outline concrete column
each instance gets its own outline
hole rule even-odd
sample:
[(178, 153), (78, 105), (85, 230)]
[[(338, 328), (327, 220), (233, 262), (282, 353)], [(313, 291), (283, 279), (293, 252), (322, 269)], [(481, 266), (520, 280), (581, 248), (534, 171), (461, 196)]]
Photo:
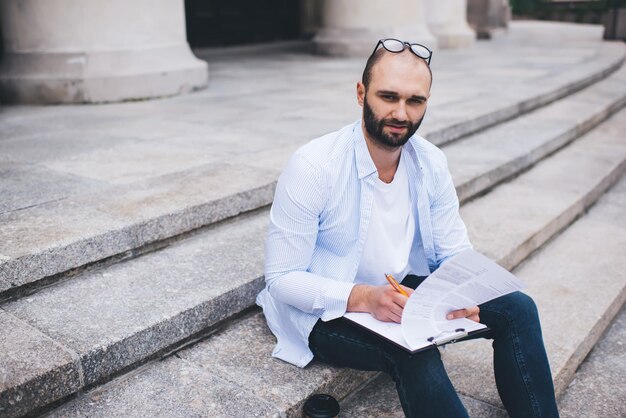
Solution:
[(390, 37), (408, 41), (421, 43), (432, 49), (436, 49), (437, 45), (436, 39), (427, 28), (424, 11), (423, 0), (323, 0), (322, 21), (322, 27), (314, 37), (317, 53), (340, 56), (366, 56), (370, 54), (379, 39)]
[(491, 30), (498, 28), (506, 28), (511, 18), (511, 8), (507, 0), (468, 0), (467, 13), (468, 23), (476, 30), (479, 39), (487, 39), (491, 38)]
[(426, 13), (428, 26), (431, 31), (437, 38), (440, 48), (453, 49), (470, 47), (475, 43), (476, 33), (470, 27), (467, 22), (466, 17), (467, 7), (466, 0), (438, 0), (426, 2)]
[(183, 0), (0, 0), (0, 12), (4, 49), (4, 54), (0, 67), (0, 101), (5, 102), (30, 103), (89, 103), (144, 99), (177, 94), (206, 86), (208, 75), (207, 64), (194, 57), (186, 40)]
[(301, 12), (300, 16), (301, 22), (301, 34), (308, 37), (313, 35), (320, 29), (322, 17), (322, 4), (317, 0), (300, 0), (300, 8)]
[(609, 10), (604, 13), (602, 20), (605, 28), (604, 35), (604, 39), (617, 39), (626, 40), (626, 7), (618, 8), (617, 7)]

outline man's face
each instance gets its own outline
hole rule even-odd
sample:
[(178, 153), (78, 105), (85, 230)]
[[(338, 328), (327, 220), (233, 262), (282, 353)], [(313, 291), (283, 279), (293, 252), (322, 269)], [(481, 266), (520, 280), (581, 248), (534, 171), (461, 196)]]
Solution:
[(357, 87), (357, 95), (359, 102), (363, 107), (363, 123), (367, 137), (378, 145), (391, 150), (403, 146), (418, 129), (425, 115), (427, 99), (430, 95), (430, 75), (425, 63), (414, 57), (405, 55), (411, 53), (407, 52), (399, 54), (387, 54), (373, 67), (369, 87), (367, 91), (360, 82)]
[(417, 130), (421, 124), (424, 114), (415, 122), (408, 120), (399, 120), (392, 118), (388, 118), (382, 119), (375, 114), (368, 102), (366, 93), (363, 104), (363, 120), (366, 131), (371, 138), (380, 145), (387, 148), (395, 148), (403, 146)]

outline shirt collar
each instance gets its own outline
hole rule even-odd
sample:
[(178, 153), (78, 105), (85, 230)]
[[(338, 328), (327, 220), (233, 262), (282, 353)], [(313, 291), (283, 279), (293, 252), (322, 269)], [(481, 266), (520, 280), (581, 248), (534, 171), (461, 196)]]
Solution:
[[(370, 155), (363, 132), (361, 120), (358, 120), (353, 127), (353, 134), (357, 169), (358, 173), (358, 178), (362, 179), (374, 173), (377, 173), (377, 169)], [(419, 170), (414, 170), (412, 165), (410, 164), (413, 174), (422, 177), (422, 167), (418, 156), (414, 148), (411, 139), (403, 147), (403, 153), (405, 156), (407, 151), (415, 162)]]
[(374, 173), (378, 172), (369, 152), (363, 132), (361, 119), (354, 124), (353, 133), (355, 152), (357, 170), (359, 179), (362, 179)]

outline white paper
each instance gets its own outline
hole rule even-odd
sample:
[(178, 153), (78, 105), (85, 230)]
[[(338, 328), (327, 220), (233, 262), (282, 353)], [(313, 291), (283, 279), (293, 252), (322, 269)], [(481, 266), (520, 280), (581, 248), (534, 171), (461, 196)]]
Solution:
[(486, 326), (464, 318), (447, 321), (446, 315), (451, 311), (477, 305), (518, 290), (524, 287), (523, 283), (508, 271), (476, 251), (469, 249), (456, 255), (442, 265), (423, 282), (412, 294), (404, 308), (401, 325), (406, 344), (413, 350), (426, 346), (430, 337), (443, 337), (454, 333), (461, 328), (465, 332), (472, 332)]
[(450, 259), (424, 281), (410, 297), (404, 309), (401, 324), (379, 321), (368, 313), (345, 313), (345, 317), (412, 351), (432, 345), (428, 338), (433, 337), (439, 339), (460, 334), (455, 330), (462, 329), (467, 333), (485, 328), (485, 325), (466, 319), (447, 320), (446, 315), (451, 311), (477, 305), (523, 288), (523, 283), (508, 271), (474, 250), (466, 250)]
[(350, 312), (343, 315), (347, 318), (377, 333), (409, 350), (411, 350), (406, 341), (403, 335), (401, 326), (399, 323), (378, 321), (370, 313)]

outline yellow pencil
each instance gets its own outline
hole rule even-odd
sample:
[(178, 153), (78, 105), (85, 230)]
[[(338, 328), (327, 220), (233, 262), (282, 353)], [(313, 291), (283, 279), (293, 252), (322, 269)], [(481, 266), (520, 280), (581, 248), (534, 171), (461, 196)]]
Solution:
[(397, 291), (406, 297), (410, 297), (409, 296), (402, 288), (398, 282), (394, 279), (392, 275), (388, 274), (384, 274), (387, 280), (394, 288)]

